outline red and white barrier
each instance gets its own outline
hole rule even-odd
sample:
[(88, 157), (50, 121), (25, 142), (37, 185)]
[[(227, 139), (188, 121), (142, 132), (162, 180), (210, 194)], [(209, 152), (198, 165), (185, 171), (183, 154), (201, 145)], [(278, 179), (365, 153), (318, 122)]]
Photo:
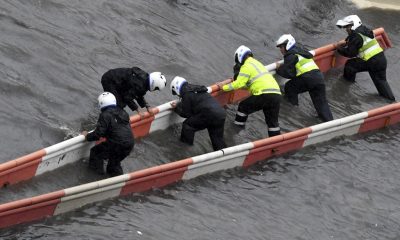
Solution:
[[(94, 144), (85, 142), (83, 136), (78, 136), (73, 138), (43, 149), (19, 158), (0, 164), (0, 187), (16, 183), (33, 178), (35, 176), (55, 169), (70, 163), (75, 162), (88, 157), (90, 148)], [(130, 117), (131, 128), (136, 138), (143, 137), (154, 131), (165, 129), (172, 125), (183, 121), (183, 119), (173, 112), (169, 102), (154, 108), (153, 116), (146, 112), (143, 116), (135, 115)], [(347, 59), (341, 56), (335, 55), (335, 47), (332, 43), (323, 47), (313, 50), (314, 58), (321, 70), (325, 72), (333, 67), (337, 67), (343, 65)], [(229, 92), (222, 92), (216, 84), (209, 87), (209, 92), (223, 105), (235, 103), (249, 96), (249, 93), (245, 90), (240, 90)], [(383, 48), (391, 47), (391, 43), (386, 34), (383, 28), (374, 30), (376, 37)], [(277, 64), (274, 63), (266, 66), (270, 72), (274, 72)], [(228, 83), (233, 80), (229, 79), (221, 83)]]
[(102, 180), (34, 197), (16, 201), (0, 205), (0, 229), (18, 224), (40, 219), (74, 210), (88, 204), (123, 195), (145, 191), (155, 188), (160, 188), (178, 181), (189, 179), (205, 174), (236, 167), (246, 167), (260, 161), (314, 144), (323, 142), (339, 136), (351, 135), (385, 127), (400, 122), (400, 102), (369, 111), (294, 131), (277, 136), (243, 144), (227, 148), (217, 151), (133, 172), (119, 176)]

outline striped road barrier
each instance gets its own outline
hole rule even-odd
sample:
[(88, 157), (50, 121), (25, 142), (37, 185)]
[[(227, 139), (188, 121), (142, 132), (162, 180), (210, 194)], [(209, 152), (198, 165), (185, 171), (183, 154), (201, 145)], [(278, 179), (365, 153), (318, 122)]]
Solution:
[(119, 176), (77, 186), (34, 197), (11, 202), (0, 205), (0, 228), (10, 227), (17, 224), (24, 223), (68, 212), (91, 203), (129, 194), (147, 191), (156, 188), (161, 188), (179, 181), (190, 179), (206, 174), (236, 167), (247, 167), (257, 162), (311, 145), (323, 142), (339, 136), (348, 136), (386, 127), (398, 123), (400, 119), (400, 103), (395, 103), (366, 112), (361, 113), (276, 136), (227, 148), (217, 151), (141, 170)]

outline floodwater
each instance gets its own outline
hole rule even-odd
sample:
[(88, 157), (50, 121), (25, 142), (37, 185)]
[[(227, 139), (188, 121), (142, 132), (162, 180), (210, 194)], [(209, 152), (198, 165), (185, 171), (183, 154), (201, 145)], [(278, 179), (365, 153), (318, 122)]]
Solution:
[[(54, 144), (80, 132), (94, 127), (98, 114), (96, 99), (102, 89), (100, 82), (101, 75), (110, 68), (138, 66), (149, 72), (162, 71), (170, 81), (177, 74), (194, 83), (208, 85), (232, 76), (233, 53), (240, 44), (250, 46), (257, 58), (267, 65), (282, 58), (273, 43), (281, 34), (290, 33), (300, 42), (311, 49), (345, 38), (345, 32), (335, 27), (336, 21), (346, 15), (358, 14), (366, 25), (385, 28), (394, 46), (386, 51), (388, 62), (388, 80), (396, 97), (400, 99), (399, 70), (400, 52), (400, 11), (358, 8), (344, 0), (331, 1), (291, 0), (272, 1), (258, 0), (198, 1), (189, 0), (107, 1), (4, 0), (0, 6), (0, 163)], [(247, 169), (235, 169), (206, 175), (165, 188), (95, 203), (69, 213), (17, 226), (0, 231), (1, 239), (283, 239), (400, 239), (400, 180), (399, 125), (356, 136), (339, 138), (257, 164)], [(158, 132), (137, 142), (134, 152), (123, 163), (124, 172), (132, 171), (212, 151), (207, 132), (197, 133), (194, 147), (187, 146), (179, 142), (180, 125)], [(359, 74), (355, 84), (343, 82), (340, 68), (326, 74), (327, 94), (335, 119), (386, 105), (387, 101), (379, 97), (367, 73)], [(0, 191), (1, 203), (45, 193), (100, 179), (86, 169), (85, 163), (77, 163)], [(280, 121), (285, 132), (320, 123), (307, 93), (300, 96), (300, 107), (293, 107), (284, 101), (281, 108)], [(250, 116), (245, 130), (237, 132), (232, 126), (236, 106), (229, 106), (225, 130), (228, 146), (267, 137), (267, 132), (261, 112)], [(145, 97), (155, 106), (174, 99), (166, 88), (163, 92), (150, 93)]]

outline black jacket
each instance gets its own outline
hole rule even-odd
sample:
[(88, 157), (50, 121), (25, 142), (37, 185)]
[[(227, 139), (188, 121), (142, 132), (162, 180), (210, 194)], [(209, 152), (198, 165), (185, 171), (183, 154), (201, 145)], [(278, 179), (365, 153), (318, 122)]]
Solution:
[(217, 101), (207, 91), (207, 87), (185, 83), (182, 87), (181, 94), (181, 102), (178, 103), (174, 111), (182, 117), (187, 118), (198, 115), (203, 115), (206, 119), (215, 120), (225, 119), (225, 111)]
[(370, 38), (374, 38), (374, 36), (373, 31), (363, 25), (362, 25), (357, 28), (357, 29), (352, 31), (348, 36), (345, 41), (347, 42), (344, 46), (340, 47), (337, 49), (338, 53), (346, 57), (352, 58), (357, 56), (359, 52), (359, 50), (363, 45), (363, 41), (362, 37), (357, 33), (359, 33)]
[(107, 141), (120, 145), (125, 146), (133, 145), (134, 139), (130, 125), (128, 113), (119, 107), (110, 106), (112, 107), (107, 107), (102, 110), (97, 123), (95, 130), (87, 135), (86, 140), (89, 141), (94, 141), (98, 140), (102, 137), (106, 137)]
[[(300, 47), (294, 46), (288, 51), (284, 54), (284, 62), (276, 71), (277, 74), (285, 78), (290, 79), (296, 78), (296, 68), (295, 66), (298, 62), (298, 58), (296, 54), (298, 54), (307, 59), (313, 58), (313, 55), (310, 53), (305, 49)], [(320, 71), (318, 70), (313, 70), (310, 72), (315, 71)]]
[(101, 83), (102, 83), (104, 89), (115, 89), (115, 90), (119, 96), (116, 96), (117, 100), (119, 106), (124, 107), (127, 105), (134, 111), (137, 110), (138, 106), (134, 101), (135, 99), (141, 107), (145, 107), (149, 106), (144, 97), (144, 96), (149, 89), (149, 74), (136, 66), (131, 68), (120, 68), (112, 69), (106, 72), (102, 77)]

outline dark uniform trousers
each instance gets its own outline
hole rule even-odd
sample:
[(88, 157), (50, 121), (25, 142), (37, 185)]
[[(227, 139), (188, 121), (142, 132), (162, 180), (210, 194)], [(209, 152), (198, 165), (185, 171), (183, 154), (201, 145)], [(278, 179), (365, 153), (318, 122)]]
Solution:
[(280, 130), (278, 118), (279, 118), (279, 114), (281, 98), (281, 94), (262, 94), (260, 95), (253, 95), (239, 103), (238, 109), (235, 120), (235, 124), (240, 125), (244, 125), (247, 120), (248, 116), (249, 115), (260, 110), (263, 110), (265, 121), (268, 127), (268, 133), (269, 137), (275, 136), (280, 134)]
[(367, 62), (359, 58), (353, 58), (348, 60), (345, 65), (344, 72), (344, 79), (351, 82), (355, 82), (356, 74), (359, 72), (363, 72), (368, 71), (369, 74), (380, 96), (381, 96), (393, 101), (396, 100), (389, 85), (387, 81), (386, 76), (387, 61), (385, 56), (383, 52), (382, 52), (370, 58)]
[(112, 176), (117, 176), (123, 174), (123, 171), (120, 163), (123, 159), (129, 155), (133, 148), (135, 144), (128, 145), (126, 146), (106, 141), (99, 144), (91, 148), (90, 152), (89, 167), (95, 170), (100, 174), (104, 174), (104, 169), (103, 167), (105, 158), (109, 160), (106, 169), (108, 174)]
[(291, 104), (298, 106), (298, 94), (303, 93), (308, 91), (313, 104), (317, 112), (318, 116), (321, 120), (325, 122), (333, 120), (333, 116), (330, 109), (326, 96), (326, 91), (322, 73), (318, 71), (314, 71), (312, 72), (306, 73), (287, 82), (284, 88), (285, 92), (285, 96)]
[(200, 130), (207, 129), (209, 134), (214, 151), (216, 151), (225, 148), (226, 146), (225, 142), (223, 138), (224, 131), (225, 117), (225, 113), (221, 114), (221, 113), (214, 114), (210, 113), (204, 113), (204, 112), (197, 115), (187, 118), (183, 123), (181, 133), (181, 141), (192, 145), (194, 141), (195, 132)]

